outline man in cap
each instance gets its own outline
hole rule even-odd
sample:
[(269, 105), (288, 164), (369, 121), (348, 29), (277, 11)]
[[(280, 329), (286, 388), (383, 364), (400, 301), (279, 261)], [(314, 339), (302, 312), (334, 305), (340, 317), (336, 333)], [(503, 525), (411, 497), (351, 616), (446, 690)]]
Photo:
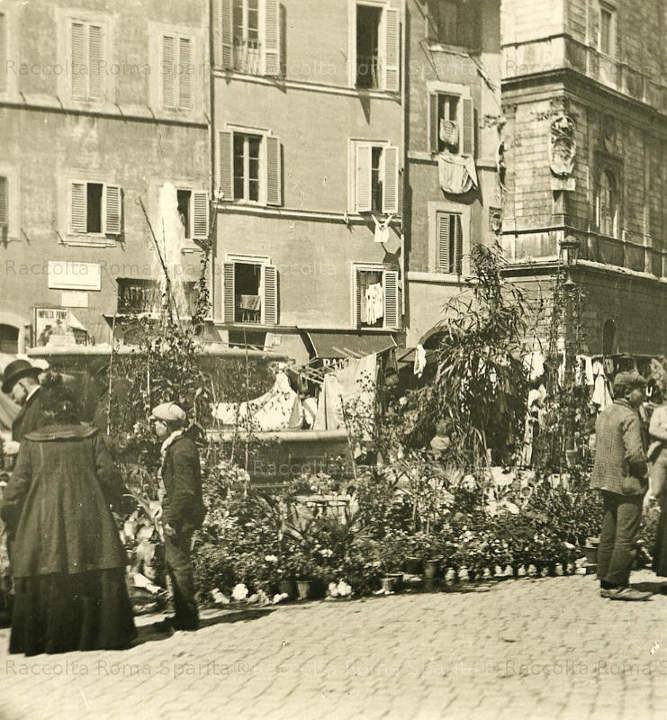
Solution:
[(186, 413), (178, 404), (171, 402), (161, 404), (153, 409), (150, 419), (156, 434), (162, 441), (162, 479), (165, 491), (162, 512), (162, 517), (165, 540), (165, 559), (173, 590), (174, 616), (167, 618), (157, 625), (160, 630), (196, 630), (199, 625), (198, 605), (195, 598), (194, 575), (190, 554), (192, 535), (202, 524), (205, 512), (202, 496), (201, 474), (198, 450), (191, 433), (186, 428)]
[(646, 380), (636, 372), (619, 372), (614, 379), (614, 402), (597, 417), (596, 428), (595, 462), (591, 478), (591, 488), (601, 491), (604, 512), (598, 552), (597, 574), (599, 579), (601, 596), (609, 599), (633, 601), (647, 600), (651, 595), (630, 587), (629, 578), (636, 554), (636, 543), (640, 528), (644, 495), (648, 488), (648, 469), (645, 443), (642, 433), (639, 409), (644, 398)]
[(23, 359), (17, 359), (8, 364), (4, 372), (2, 386), (2, 391), (10, 397), (17, 404), (22, 407), (12, 426), (12, 439), (20, 443), (25, 435), (38, 429), (44, 422), (39, 392), (40, 388), (38, 378), (42, 370)]

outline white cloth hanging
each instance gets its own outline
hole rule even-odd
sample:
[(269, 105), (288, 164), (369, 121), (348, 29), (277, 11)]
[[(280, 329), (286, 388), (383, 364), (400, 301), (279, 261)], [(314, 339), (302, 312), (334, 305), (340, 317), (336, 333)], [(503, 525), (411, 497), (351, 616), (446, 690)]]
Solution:
[(447, 193), (452, 194), (463, 194), (474, 188), (478, 188), (478, 181), (474, 158), (470, 156), (460, 155), (455, 155), (445, 150), (440, 154), (438, 159), (439, 169), (439, 179), (442, 190)]
[(381, 283), (375, 283), (368, 286), (365, 297), (366, 305), (366, 316), (365, 320), (368, 325), (373, 325), (384, 316), (384, 291)]
[(414, 375), (420, 378), (424, 371), (426, 364), (426, 351), (422, 344), (418, 344), (415, 349), (414, 369), (413, 369)]
[(593, 384), (593, 391), (591, 400), (594, 404), (598, 405), (600, 410), (604, 410), (609, 405), (614, 402), (609, 391), (607, 381), (604, 365), (601, 362), (597, 361), (592, 364)]
[(390, 215), (385, 221), (379, 219), (374, 215), (373, 217), (375, 225), (374, 240), (376, 243), (383, 244), (388, 242), (390, 238), (390, 224), (394, 216)]

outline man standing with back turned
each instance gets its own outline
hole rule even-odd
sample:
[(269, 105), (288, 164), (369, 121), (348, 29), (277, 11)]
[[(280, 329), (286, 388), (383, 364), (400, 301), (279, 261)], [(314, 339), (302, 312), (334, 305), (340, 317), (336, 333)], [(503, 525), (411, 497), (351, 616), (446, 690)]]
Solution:
[(599, 415), (596, 424), (596, 440), (595, 461), (591, 479), (591, 488), (601, 490), (604, 512), (598, 552), (597, 574), (600, 581), (600, 596), (614, 600), (639, 601), (648, 599), (651, 594), (639, 591), (629, 586), (629, 578), (636, 554), (636, 542), (640, 528), (644, 495), (648, 488), (648, 470), (646, 452), (638, 410), (644, 398), (645, 379), (635, 372), (619, 372), (614, 379), (614, 402)]

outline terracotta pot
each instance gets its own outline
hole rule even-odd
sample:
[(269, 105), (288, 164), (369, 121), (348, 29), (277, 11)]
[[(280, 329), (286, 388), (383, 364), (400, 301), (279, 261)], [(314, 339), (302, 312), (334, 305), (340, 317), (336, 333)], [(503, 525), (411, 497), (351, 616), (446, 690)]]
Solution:
[(440, 567), (442, 562), (442, 558), (432, 558), (430, 559), (426, 559), (424, 563), (424, 577), (427, 579), (433, 579), (439, 576), (440, 571)]
[(311, 580), (305, 580), (301, 579), (296, 581), (297, 590), (298, 596), (299, 601), (306, 600), (310, 597), (311, 591)]
[(297, 588), (295, 580), (284, 579), (279, 582), (278, 591), (282, 594), (287, 594), (289, 601), (296, 599), (297, 595)]
[(407, 557), (404, 564), (406, 574), (417, 575), (422, 574), (424, 566), (424, 561), (417, 557)]
[(589, 564), (596, 564), (597, 560), (598, 546), (596, 545), (587, 545), (584, 547), (584, 551), (586, 558), (586, 562)]
[(382, 585), (382, 589), (386, 592), (398, 592), (401, 588), (403, 576), (402, 573), (394, 573), (392, 574), (388, 574), (381, 579)]

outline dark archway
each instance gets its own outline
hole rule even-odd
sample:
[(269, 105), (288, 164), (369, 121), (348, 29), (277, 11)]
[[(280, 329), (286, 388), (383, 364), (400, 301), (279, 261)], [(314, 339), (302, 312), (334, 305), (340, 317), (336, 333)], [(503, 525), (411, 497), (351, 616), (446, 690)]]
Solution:
[(13, 354), (17, 354), (19, 347), (19, 329), (13, 326), (4, 324), (0, 324), (0, 353)]

